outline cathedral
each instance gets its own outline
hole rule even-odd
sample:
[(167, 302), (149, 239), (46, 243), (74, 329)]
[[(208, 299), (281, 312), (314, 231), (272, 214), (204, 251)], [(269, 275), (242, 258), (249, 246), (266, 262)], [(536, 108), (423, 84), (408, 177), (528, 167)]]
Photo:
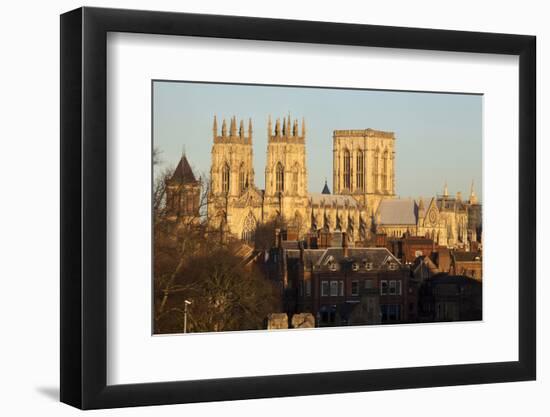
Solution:
[[(216, 228), (221, 228), (231, 235), (244, 241), (252, 242), (257, 225), (278, 219), (282, 220), (301, 237), (319, 233), (345, 232), (351, 246), (370, 240), (373, 234), (384, 234), (390, 237), (400, 237), (405, 234), (432, 238), (437, 244), (452, 247), (469, 248), (469, 241), (480, 240), (481, 226), (481, 208), (472, 186), (469, 199), (463, 200), (459, 192), (455, 197), (449, 195), (446, 185), (443, 194), (430, 199), (396, 199), (395, 186), (395, 133), (370, 129), (356, 130), (334, 130), (333, 135), (333, 194), (326, 183), (321, 193), (309, 192), (306, 159), (306, 145), (307, 131), (305, 121), (292, 120), (290, 116), (276, 119), (274, 123), (269, 116), (267, 131), (267, 151), (264, 188), (260, 188), (256, 185), (253, 158), (253, 121), (238, 120), (234, 117), (218, 126), (217, 117), (213, 119), (210, 177), (207, 212), (208, 222)], [(177, 167), (177, 177), (186, 177), (192, 182), (187, 188), (192, 190), (196, 199), (196, 182), (186, 160)], [(176, 177), (170, 181), (170, 189), (175, 189)], [(170, 200), (183, 204), (170, 193)]]

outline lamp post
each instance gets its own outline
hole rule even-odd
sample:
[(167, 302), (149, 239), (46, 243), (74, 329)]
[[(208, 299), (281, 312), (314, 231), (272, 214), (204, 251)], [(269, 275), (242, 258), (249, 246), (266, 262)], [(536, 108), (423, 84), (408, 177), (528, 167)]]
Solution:
[(188, 305), (192, 304), (192, 302), (188, 300), (184, 300), (184, 333), (188, 332), (187, 331), (187, 321)]

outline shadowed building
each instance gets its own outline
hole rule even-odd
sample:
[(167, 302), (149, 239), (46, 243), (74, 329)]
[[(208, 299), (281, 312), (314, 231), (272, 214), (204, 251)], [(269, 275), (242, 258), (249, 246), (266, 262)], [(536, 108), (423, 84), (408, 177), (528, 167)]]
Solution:
[(347, 248), (345, 234), (335, 233), (333, 240), (341, 240), (339, 245), (321, 249), (304, 248), (304, 242), (281, 242), (278, 258), (279, 266), (285, 275), (285, 307), (288, 314), (307, 312), (315, 315), (317, 326), (360, 324), (394, 323), (416, 321), (416, 281), (411, 279), (409, 268), (403, 265), (385, 248)]
[(439, 274), (423, 281), (419, 291), (419, 319), (424, 322), (445, 321), (457, 321), (478, 320), (482, 320), (482, 283), (470, 277), (443, 274)]
[(165, 180), (166, 198), (166, 213), (168, 219), (175, 222), (198, 221), (199, 217), (200, 205), (201, 183), (196, 178), (184, 153), (181, 158), (174, 172), (171, 177)]

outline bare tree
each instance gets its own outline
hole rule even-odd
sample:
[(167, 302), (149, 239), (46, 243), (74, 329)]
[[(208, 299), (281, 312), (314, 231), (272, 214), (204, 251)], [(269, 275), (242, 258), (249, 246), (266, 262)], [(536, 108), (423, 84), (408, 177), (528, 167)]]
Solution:
[[(184, 216), (168, 212), (166, 201), (167, 179), (171, 178), (172, 171), (163, 171), (156, 179), (153, 192), (154, 216), (154, 312), (156, 333), (183, 332), (184, 304), (185, 299), (192, 299), (193, 303), (188, 310), (188, 331), (213, 331), (261, 328), (265, 316), (274, 309), (277, 303), (271, 283), (261, 275), (255, 267), (242, 265), (243, 259), (236, 255), (241, 243), (218, 237), (224, 236), (223, 225), (208, 220), (208, 205), (212, 203), (212, 196), (209, 179), (205, 176), (200, 176), (200, 194), (197, 205), (191, 212), (186, 211)], [(185, 192), (183, 188), (175, 188), (174, 193)], [(186, 187), (185, 183), (176, 187)]]

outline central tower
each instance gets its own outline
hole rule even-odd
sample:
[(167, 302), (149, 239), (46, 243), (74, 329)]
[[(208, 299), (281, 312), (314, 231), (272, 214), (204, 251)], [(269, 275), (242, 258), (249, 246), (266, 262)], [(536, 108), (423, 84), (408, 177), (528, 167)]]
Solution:
[(361, 203), (367, 206), (370, 213), (375, 212), (381, 199), (395, 197), (395, 174), (394, 165), (395, 153), (394, 149), (395, 137), (394, 133), (369, 129), (360, 130), (334, 130), (333, 135), (333, 186), (335, 194), (350, 194)]

